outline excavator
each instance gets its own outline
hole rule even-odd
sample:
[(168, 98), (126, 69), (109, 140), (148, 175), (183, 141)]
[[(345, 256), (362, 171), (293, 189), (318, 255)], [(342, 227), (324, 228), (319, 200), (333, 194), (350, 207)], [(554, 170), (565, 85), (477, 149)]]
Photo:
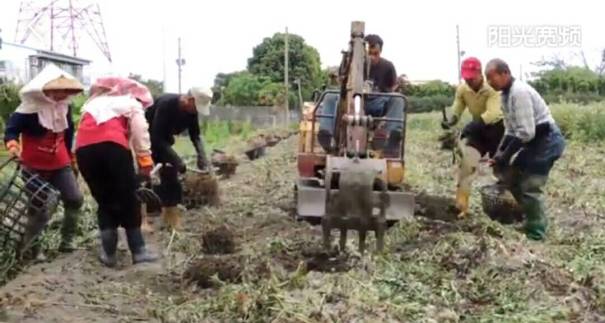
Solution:
[[(365, 22), (355, 21), (351, 25), (351, 32), (348, 50), (342, 52), (343, 56), (338, 71), (339, 89), (327, 89), (317, 95), (313, 103), (306, 105), (300, 125), (297, 158), (298, 174), (295, 185), (297, 217), (317, 224), (321, 221), (324, 231), (324, 244), (328, 244), (326, 236), (333, 227), (341, 230), (341, 250), (344, 246), (343, 235), (348, 230), (357, 230), (360, 234), (360, 247), (366, 231), (375, 231), (378, 239), (383, 230), (380, 221), (360, 221), (359, 218), (374, 219), (382, 215), (387, 224), (392, 224), (400, 220), (413, 216), (415, 204), (414, 193), (405, 190), (405, 139), (407, 100), (402, 94), (374, 92), (369, 75), (370, 67), (370, 58), (368, 54), (368, 45), (364, 38)], [(397, 119), (367, 114), (364, 108), (367, 101), (381, 96), (394, 100), (401, 100), (404, 111), (403, 118)], [(402, 123), (402, 134), (397, 155), (385, 154), (386, 123)], [(334, 125), (333, 145), (329, 150), (320, 145), (317, 137), (320, 119), (329, 119)], [(337, 97), (337, 106), (334, 114), (324, 113), (323, 106), (333, 97)], [(355, 207), (356, 203), (365, 199), (373, 206), (368, 212), (373, 214), (359, 214), (362, 207)], [(333, 207), (335, 197), (339, 197), (341, 208)], [(369, 180), (360, 181), (369, 171), (372, 175)]]

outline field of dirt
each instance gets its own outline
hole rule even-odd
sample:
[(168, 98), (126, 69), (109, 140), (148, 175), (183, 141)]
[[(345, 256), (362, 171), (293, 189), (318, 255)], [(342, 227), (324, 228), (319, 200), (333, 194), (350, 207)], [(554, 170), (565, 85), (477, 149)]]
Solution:
[[(566, 155), (557, 165), (547, 188), (550, 228), (545, 243), (528, 241), (515, 225), (501, 225), (482, 214), (478, 193), (473, 193), (470, 218), (458, 221), (453, 204), (454, 183), (450, 152), (439, 150), (438, 114), (411, 115), (408, 130), (406, 176), (417, 195), (417, 215), (388, 229), (384, 254), (374, 253), (373, 233), (368, 242), (370, 253), (358, 255), (356, 234), (349, 235), (348, 254), (339, 254), (321, 249), (321, 228), (293, 220), (294, 208), (293, 182), (295, 176), (297, 136), (292, 137), (267, 150), (267, 156), (251, 162), (241, 159), (235, 175), (219, 182), (221, 205), (190, 210), (183, 219), (184, 230), (175, 234), (160, 230), (156, 219), (156, 232), (148, 237), (148, 244), (163, 255), (159, 263), (132, 266), (121, 236), (120, 263), (117, 269), (103, 268), (96, 259), (98, 244), (95, 240), (82, 250), (55, 258), (52, 262), (31, 266), (0, 289), (0, 321), (15, 322), (245, 322), (388, 322), (411, 321), (438, 322), (592, 322), (605, 321), (605, 237), (604, 224), (605, 169), (599, 166), (605, 154), (605, 146), (569, 143)], [(493, 181), (488, 169), (476, 183), (476, 187)]]

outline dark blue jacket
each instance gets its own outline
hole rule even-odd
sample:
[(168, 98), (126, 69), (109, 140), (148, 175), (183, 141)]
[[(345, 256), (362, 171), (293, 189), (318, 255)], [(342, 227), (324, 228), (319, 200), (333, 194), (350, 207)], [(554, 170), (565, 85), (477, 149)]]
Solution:
[[(20, 134), (24, 134), (35, 137), (43, 137), (49, 130), (45, 128), (39, 123), (38, 114), (34, 113), (29, 114), (14, 112), (11, 115), (7, 123), (4, 136), (4, 142), (6, 143), (12, 140), (16, 140), (19, 141)], [(72, 114), (73, 107), (70, 104), (67, 112), (68, 128), (64, 131), (65, 141), (68, 151), (71, 151), (75, 129)]]

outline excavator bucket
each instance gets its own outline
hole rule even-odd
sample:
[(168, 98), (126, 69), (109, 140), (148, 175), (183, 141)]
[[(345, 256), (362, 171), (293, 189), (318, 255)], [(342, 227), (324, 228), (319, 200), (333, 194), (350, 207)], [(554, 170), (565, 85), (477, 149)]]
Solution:
[[(299, 218), (320, 218), (324, 216), (326, 211), (326, 196), (325, 189), (311, 183), (300, 180), (297, 185), (297, 213)], [(414, 213), (415, 203), (414, 194), (408, 192), (396, 191), (388, 191), (390, 203), (386, 211), (386, 221), (397, 221), (412, 217)], [(374, 190), (373, 194), (378, 198), (379, 192)], [(336, 193), (340, 190), (332, 188), (331, 192)]]
[[(300, 218), (322, 218), (326, 213), (326, 196), (325, 183), (321, 180), (317, 178), (299, 178), (296, 187), (297, 213)], [(386, 210), (386, 221), (397, 221), (413, 217), (415, 206), (415, 195), (410, 192), (389, 190), (387, 193), (389, 197), (389, 204)], [(347, 168), (352, 161), (350, 158), (340, 157), (329, 157), (325, 170), (336, 174)], [(387, 166), (386, 160), (382, 159), (366, 159), (358, 161), (368, 168), (375, 170), (384, 177), (386, 176)], [(372, 193), (377, 200), (381, 192), (379, 190), (374, 190)], [(340, 192), (338, 188), (334, 188), (330, 190), (331, 194)], [(373, 212), (377, 213), (379, 209), (374, 209)]]

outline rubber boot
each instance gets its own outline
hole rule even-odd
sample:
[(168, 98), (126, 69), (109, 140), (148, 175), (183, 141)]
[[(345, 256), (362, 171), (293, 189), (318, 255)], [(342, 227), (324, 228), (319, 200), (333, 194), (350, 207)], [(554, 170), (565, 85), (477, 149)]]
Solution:
[(99, 254), (99, 258), (100, 262), (106, 266), (111, 268), (116, 266), (117, 262), (117, 255), (116, 255), (118, 240), (118, 233), (116, 228), (111, 229), (106, 229), (101, 231), (101, 249)]
[(516, 177), (518, 180), (518, 184), (511, 187), (511, 192), (525, 213), (526, 221), (523, 228), (528, 239), (535, 240), (544, 240), (547, 226), (547, 222), (543, 200), (543, 192), (542, 188), (545, 184), (547, 180), (547, 176), (530, 174), (522, 174)]
[(391, 131), (388, 138), (386, 146), (384, 150), (384, 156), (388, 158), (399, 158), (400, 156), (400, 149), (402, 136), (400, 131)]
[(45, 254), (42, 249), (41, 241), (40, 237), (36, 237), (31, 243), (28, 250), (25, 250), (25, 252), (23, 258), (30, 260), (31, 260), (35, 263), (38, 263), (45, 262), (48, 260)]
[(477, 171), (479, 167), (481, 156), (480, 152), (473, 147), (467, 145), (465, 141), (460, 143), (457, 148), (457, 152), (459, 155), (457, 173), (456, 207), (459, 211), (458, 218), (464, 218), (468, 214), (469, 206), (469, 199), (472, 187), (472, 184), (477, 175)]
[(524, 228), (527, 238), (533, 240), (542, 240), (545, 238), (545, 234), (547, 226), (547, 220), (544, 214), (543, 206), (541, 202), (537, 200), (532, 200), (526, 199), (523, 204), (523, 208), (526, 216), (526, 222)]
[(158, 255), (150, 251), (146, 248), (143, 236), (140, 228), (134, 228), (126, 230), (127, 239), (129, 248), (131, 252), (133, 264), (136, 264), (144, 262), (153, 262), (158, 259)]
[(77, 232), (78, 228), (79, 210), (66, 208), (62, 225), (61, 232), (61, 241), (59, 247), (60, 252), (72, 252), (77, 248), (74, 242), (74, 238)]
[(141, 214), (141, 230), (146, 233), (150, 233), (154, 232), (154, 231), (153, 227), (149, 224), (148, 219), (147, 204), (143, 203), (142, 202), (140, 210)]
[(464, 218), (467, 216), (469, 207), (469, 200), (470, 192), (467, 190), (462, 188), (458, 188), (456, 194), (456, 207), (459, 211), (458, 218)]
[(162, 210), (162, 216), (165, 224), (171, 228), (172, 229), (176, 230), (180, 230), (181, 228), (181, 223), (180, 221), (181, 213), (180, 209), (176, 206), (172, 206), (170, 207), (164, 207)]
[(28, 219), (19, 250), (20, 257), (30, 260), (42, 261), (46, 260), (46, 258), (42, 251), (40, 244), (39, 234), (42, 232), (49, 220), (48, 214), (44, 211), (38, 211), (28, 210)]

